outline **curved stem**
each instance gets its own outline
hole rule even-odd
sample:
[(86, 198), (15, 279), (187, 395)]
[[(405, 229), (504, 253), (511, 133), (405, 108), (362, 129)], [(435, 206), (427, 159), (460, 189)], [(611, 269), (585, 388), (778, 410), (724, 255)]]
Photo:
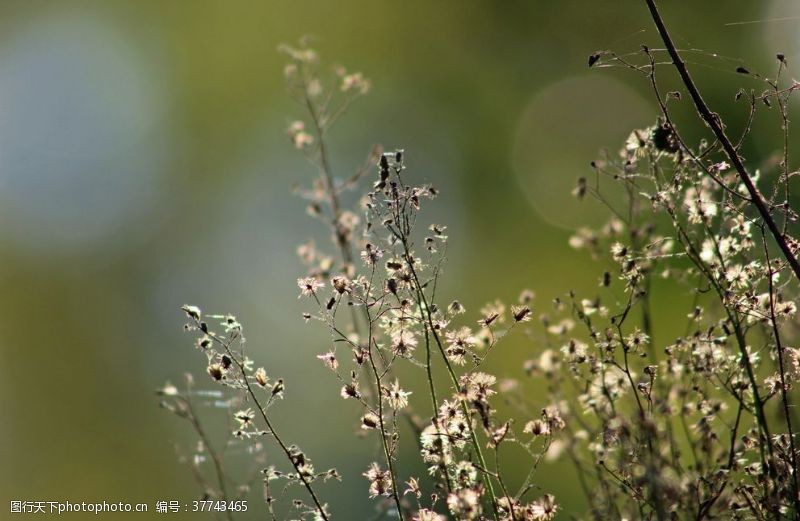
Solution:
[[(200, 438), (212, 460), (220, 487), (221, 499), (227, 503), (228, 495), (225, 475), (221, 459), (216, 451), (211, 444), (209, 439), (196, 414), (190, 397), (190, 389), (187, 389), (187, 393), (184, 402), (186, 404), (189, 414), (189, 419), (196, 432)], [(229, 521), (233, 520), (231, 511), (226, 510), (226, 517)]]

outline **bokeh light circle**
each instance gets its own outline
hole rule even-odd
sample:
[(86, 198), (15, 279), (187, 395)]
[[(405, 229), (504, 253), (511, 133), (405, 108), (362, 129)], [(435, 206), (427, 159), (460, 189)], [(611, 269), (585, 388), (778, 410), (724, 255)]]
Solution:
[(104, 20), (59, 13), (34, 20), (7, 34), (0, 66), (0, 237), (12, 241), (22, 251), (51, 255), (60, 252), (93, 254), (93, 247), (105, 249), (128, 245), (154, 210), (158, 196), (158, 186), (168, 151), (162, 123), (163, 102), (157, 71)]
[(556, 226), (572, 229), (608, 218), (608, 210), (590, 201), (579, 203), (570, 195), (579, 177), (593, 175), (589, 163), (597, 158), (600, 150), (606, 148), (616, 152), (633, 129), (646, 127), (655, 121), (658, 109), (643, 96), (622, 82), (600, 72), (595, 73), (567, 78), (550, 85), (533, 96), (520, 116), (512, 153), (512, 162), (519, 184), (533, 207), (546, 221)]

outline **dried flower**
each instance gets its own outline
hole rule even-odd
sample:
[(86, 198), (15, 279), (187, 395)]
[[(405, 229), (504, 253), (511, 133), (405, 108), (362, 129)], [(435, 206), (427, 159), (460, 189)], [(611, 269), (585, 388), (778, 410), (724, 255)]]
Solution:
[(266, 387), (269, 382), (265, 369), (262, 367), (258, 368), (255, 374), (256, 382), (262, 387)]
[(323, 361), (326, 366), (330, 369), (334, 371), (338, 369), (339, 365), (334, 352), (330, 351), (328, 352), (317, 356), (317, 358)]
[(313, 277), (307, 277), (298, 279), (297, 284), (301, 291), (301, 296), (315, 296), (318, 289), (322, 288), (325, 284), (321, 281)]
[(183, 305), (181, 309), (182, 309), (191, 320), (199, 321), (202, 314), (200, 308), (190, 305)]
[(378, 428), (380, 425), (380, 417), (372, 413), (368, 413), (363, 415), (361, 419), (361, 427), (364, 429), (369, 430)]
[(345, 399), (352, 398), (360, 398), (360, 393), (358, 387), (358, 382), (351, 382), (353, 383), (346, 384), (342, 387), (340, 393), (341, 397)]
[(548, 521), (554, 518), (560, 507), (555, 502), (555, 498), (550, 494), (545, 494), (543, 497), (530, 504), (527, 509), (530, 514), (532, 520), (537, 521)]
[(526, 305), (519, 306), (512, 306), (511, 309), (512, 315), (515, 322), (526, 322), (531, 320), (532, 313), (530, 307)]
[(213, 380), (218, 381), (222, 379), (224, 374), (224, 370), (221, 364), (217, 363), (213, 363), (208, 365), (207, 370), (208, 374), (212, 377)]
[(404, 391), (400, 388), (398, 380), (395, 380), (393, 384), (388, 388), (383, 388), (388, 402), (391, 407), (396, 410), (404, 408), (408, 405), (408, 396), (413, 393)]
[(254, 418), (254, 413), (252, 409), (247, 409), (245, 410), (241, 410), (235, 413), (234, 417), (239, 423), (241, 428), (243, 429), (252, 427)]
[(305, 131), (305, 124), (301, 121), (296, 121), (291, 124), (287, 130), (287, 132), (295, 148), (300, 149), (306, 148), (314, 143), (314, 138), (312, 135)]
[(389, 497), (393, 494), (393, 490), (390, 471), (382, 470), (377, 463), (373, 462), (365, 473), (363, 474), (369, 482), (369, 495), (371, 499), (378, 496), (384, 496)]

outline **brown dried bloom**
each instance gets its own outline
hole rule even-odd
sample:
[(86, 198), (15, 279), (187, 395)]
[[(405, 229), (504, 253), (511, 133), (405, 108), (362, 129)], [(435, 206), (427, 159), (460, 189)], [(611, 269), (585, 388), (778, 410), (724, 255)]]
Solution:
[(213, 363), (208, 365), (207, 370), (208, 373), (214, 381), (219, 381), (222, 379), (224, 374), (224, 370), (221, 364), (217, 363)]
[(325, 284), (321, 281), (316, 278), (312, 277), (305, 277), (297, 280), (297, 284), (301, 291), (301, 296), (315, 296), (318, 289), (322, 288)]
[(528, 506), (527, 510), (530, 515), (530, 519), (534, 521), (548, 521), (555, 518), (555, 516), (559, 509), (559, 506), (555, 502), (554, 496), (550, 494), (545, 494), (543, 497), (535, 501)]
[(317, 356), (317, 358), (322, 361), (330, 370), (336, 371), (339, 366), (338, 361), (333, 351), (328, 352)]
[(367, 470), (363, 474), (369, 482), (369, 495), (371, 499), (378, 496), (384, 496), (389, 497), (393, 495), (393, 490), (391, 476), (389, 471), (381, 469), (377, 462), (373, 462)]
[(532, 312), (529, 306), (525, 305), (518, 306), (512, 306), (511, 310), (514, 322), (526, 322), (531, 320), (532, 316)]
[(389, 404), (393, 409), (398, 410), (404, 408), (408, 405), (408, 396), (413, 393), (404, 391), (400, 388), (399, 381), (396, 379), (390, 388), (384, 388), (383, 390)]
[(256, 370), (255, 376), (256, 382), (262, 387), (266, 387), (269, 382), (265, 369), (261, 367)]

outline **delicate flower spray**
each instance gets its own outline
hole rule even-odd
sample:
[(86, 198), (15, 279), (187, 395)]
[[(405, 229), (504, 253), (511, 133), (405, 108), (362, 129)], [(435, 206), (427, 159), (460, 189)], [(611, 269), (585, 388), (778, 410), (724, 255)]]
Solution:
[[(618, 154), (607, 153), (592, 163), (592, 175), (580, 179), (573, 193), (578, 199), (596, 199), (609, 209), (609, 220), (597, 229), (579, 229), (568, 244), (591, 254), (598, 266), (598, 288), (590, 295), (569, 291), (553, 299), (552, 310), (533, 309), (534, 294), (525, 289), (513, 305), (494, 300), (471, 319), (459, 300), (444, 299), (439, 289), (449, 239), (444, 225), (425, 222), (424, 209), (440, 194), (434, 186), (419, 184), (406, 168), (406, 152), (373, 148), (363, 166), (345, 180), (332, 174), (325, 137), (333, 124), (371, 85), (362, 74), (335, 69), (332, 82), (324, 80), (317, 53), (302, 45), (282, 48), (289, 58), (285, 73), (291, 95), (306, 109), (307, 118), (289, 125), (290, 142), (316, 166), (319, 174), (309, 188), (298, 189), (312, 215), (331, 233), (331, 252), (307, 242), (297, 249), (306, 270), (297, 280), (299, 298), (308, 307), (302, 318), (328, 330), (332, 342), (318, 354), (364, 442), (378, 447), (380, 456), (363, 471), (365, 500), (375, 501), (381, 517), (411, 521), (470, 520), (522, 521), (554, 519), (563, 509), (536, 472), (541, 462), (562, 457), (574, 465), (589, 511), (570, 515), (590, 519), (793, 519), (800, 515), (794, 386), (800, 375), (796, 305), (798, 280), (793, 268), (800, 245), (791, 235), (797, 215), (790, 205), (794, 172), (785, 147), (781, 162), (744, 180), (740, 157), (733, 159), (723, 139), (690, 146), (673, 123), (670, 110), (685, 98), (677, 91), (662, 95), (656, 76), (664, 52), (644, 48), (639, 56), (599, 52), (590, 57), (590, 67), (620, 66), (643, 74), (654, 90), (662, 115), (652, 127), (634, 131)], [(251, 445), (253, 465), (261, 471), (266, 507), (272, 518), (331, 519), (336, 509), (322, 502), (317, 487), (340, 474), (333, 470), (318, 472), (307, 455), (281, 437), (269, 411), (285, 393), (284, 383), (247, 358), (241, 324), (232, 316), (204, 315), (198, 307), (184, 306), (188, 331), (197, 334), (196, 348), (206, 356), (208, 381), (224, 387), (218, 398), (230, 410), (232, 438)], [(193, 425), (200, 441), (192, 466), (207, 496), (225, 500), (244, 496), (254, 481), (233, 485), (193, 405), (194, 378), (188, 377), (185, 391), (169, 384), (160, 391), (163, 406)], [(548, 392), (531, 397), (514, 377), (499, 379), (483, 365), (489, 356), (499, 356), (497, 345), (515, 329), (527, 332), (530, 357), (515, 376), (543, 379)], [(787, 104), (797, 84), (784, 85), (785, 57), (779, 55), (776, 77), (758, 76), (767, 90), (736, 94), (746, 102), (750, 122), (759, 105), (775, 111), (788, 137)], [(680, 287), (686, 308), (684, 329), (671, 337), (657, 329), (661, 319), (651, 296), (663, 279)], [(512, 479), (501, 465), (500, 453), (513, 447), (526, 455), (524, 479)], [(428, 476), (412, 476), (398, 456), (401, 442), (415, 451), (428, 470)], [(269, 441), (283, 458), (267, 468), (263, 454)], [(516, 417), (502, 418), (496, 401), (511, 405)], [(763, 215), (762, 205), (780, 229), (778, 237)], [(734, 144), (745, 142), (751, 127), (749, 121)]]

